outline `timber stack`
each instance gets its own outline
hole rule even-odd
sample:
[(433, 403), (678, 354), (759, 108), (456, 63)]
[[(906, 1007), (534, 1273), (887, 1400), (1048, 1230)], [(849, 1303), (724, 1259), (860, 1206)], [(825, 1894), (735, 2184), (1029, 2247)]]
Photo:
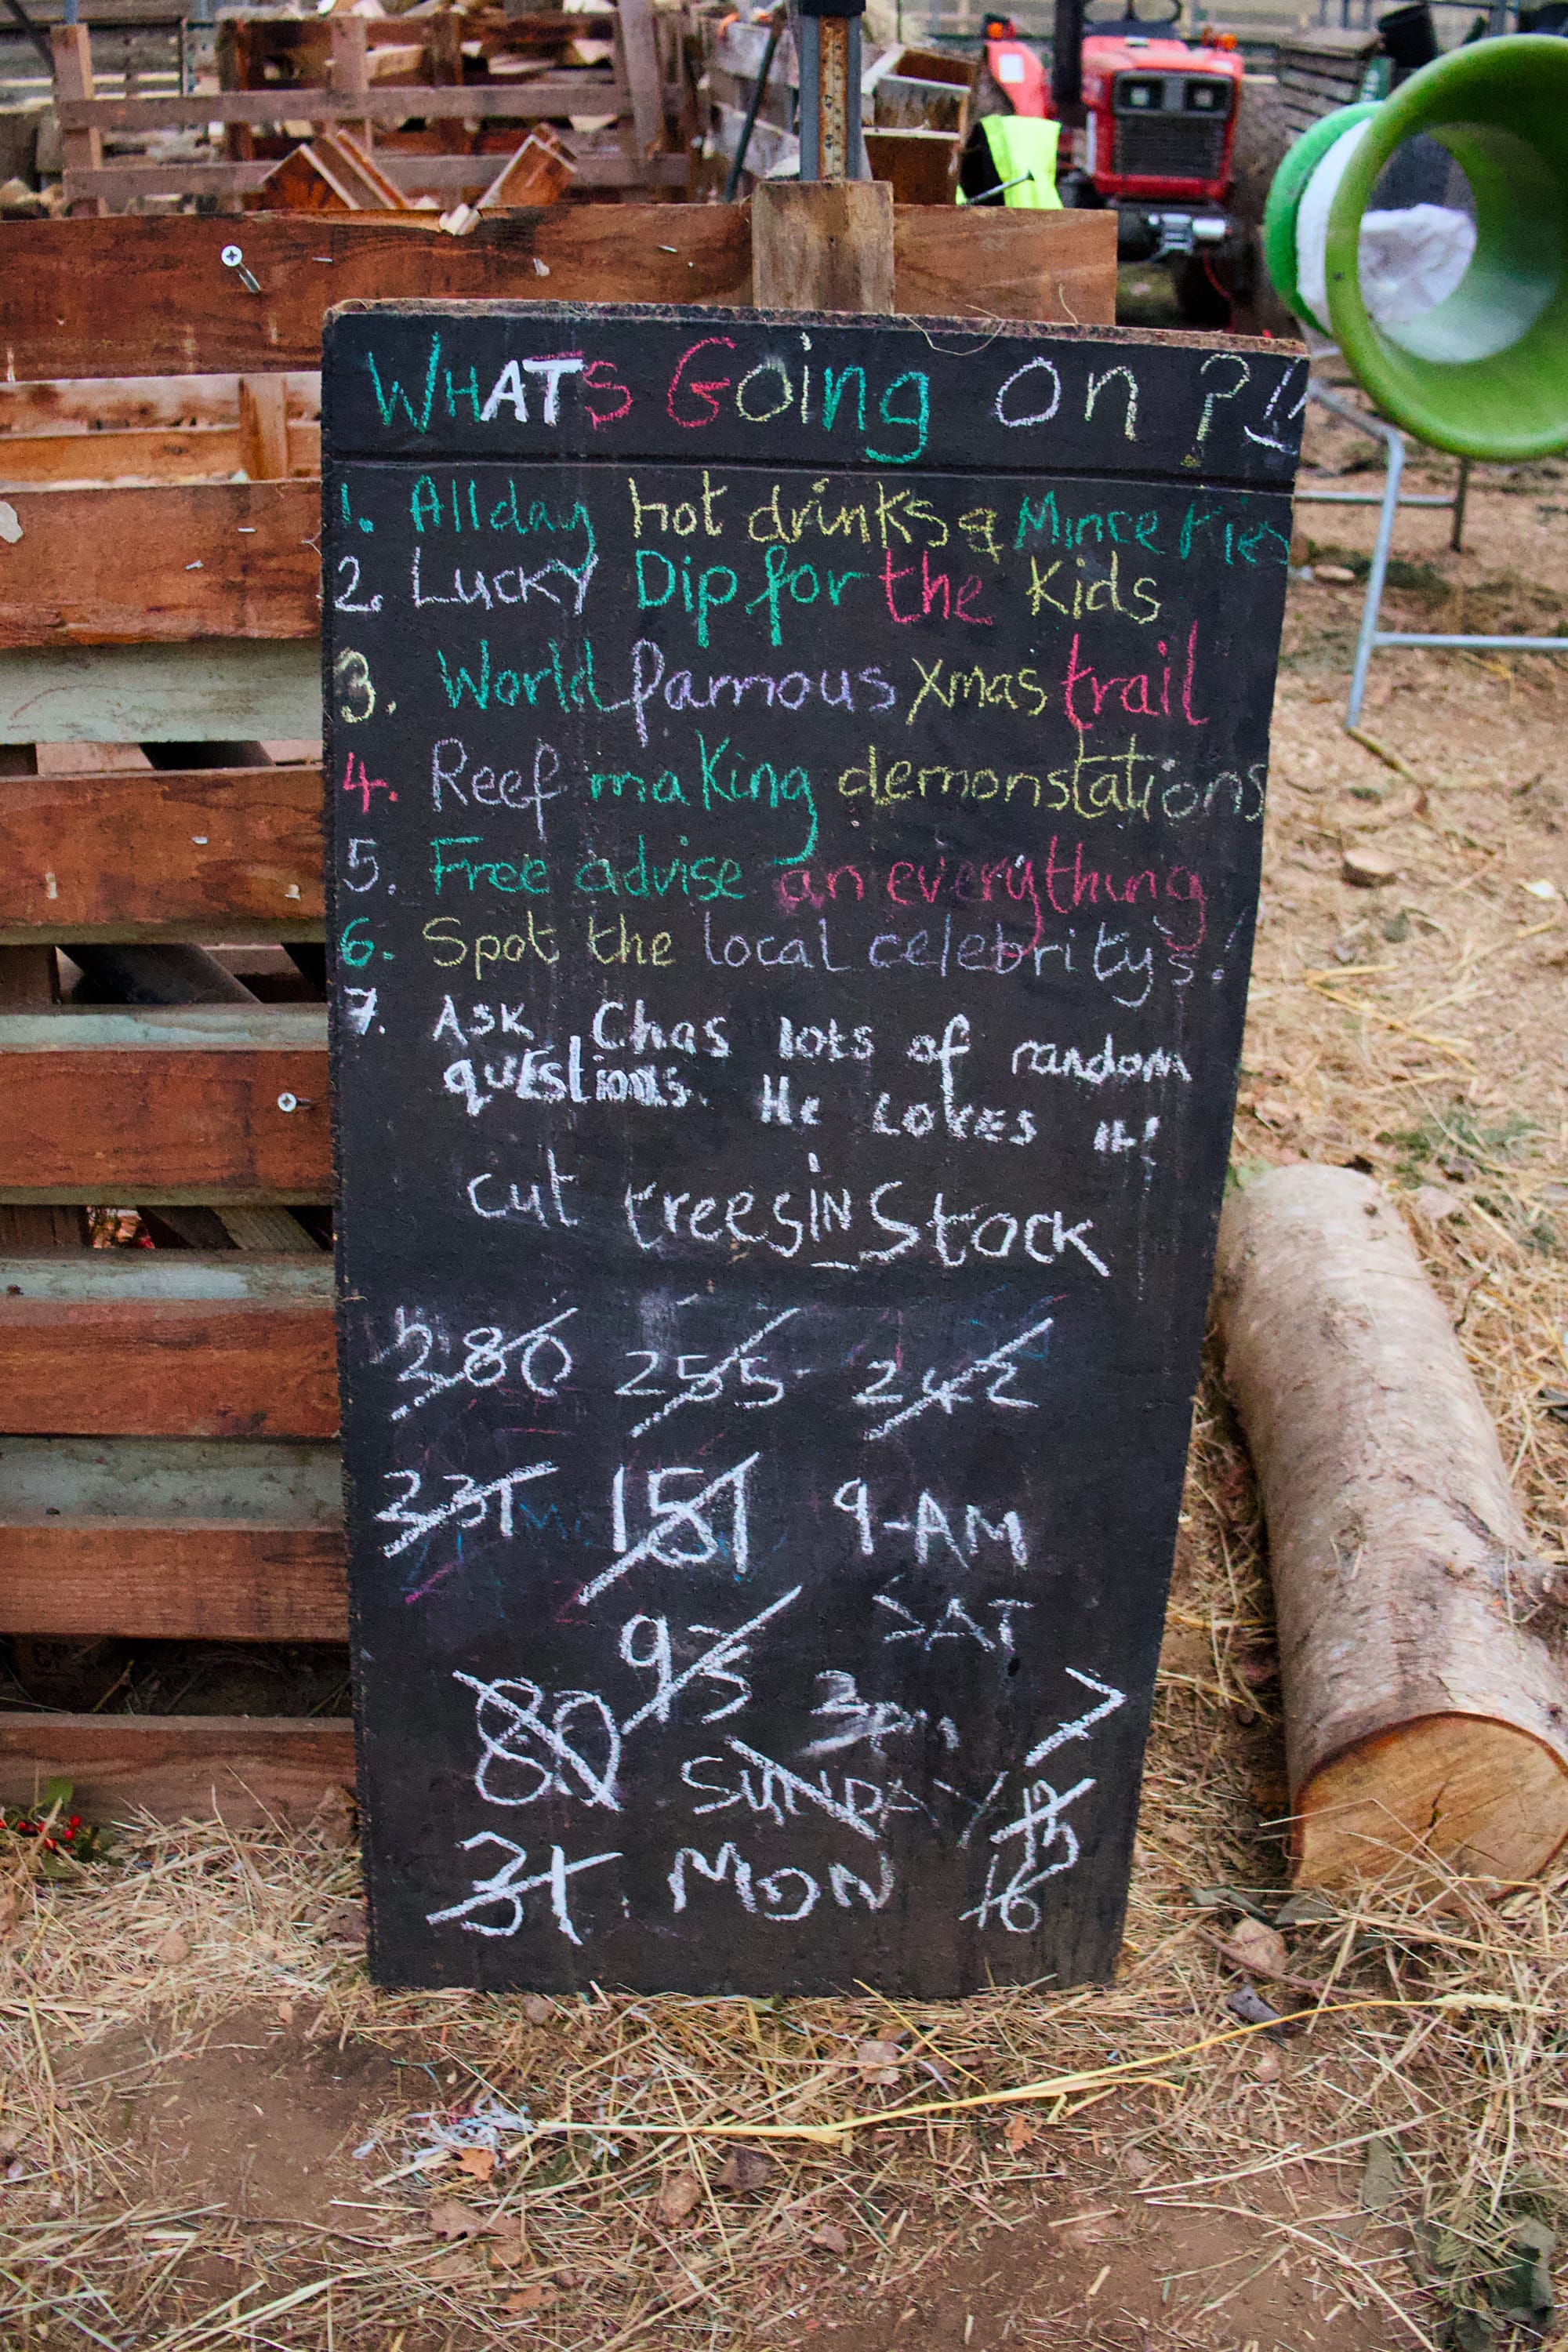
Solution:
[[(688, 180), (689, 112), (676, 19), (657, 16), (648, 0), (620, 0), (613, 9), (507, 14), (495, 5), (426, 10), (401, 16), (250, 15), (223, 21), (205, 87), (153, 96), (102, 94), (98, 88), (89, 24), (57, 26), (52, 37), (55, 111), (63, 148), (65, 206), (95, 214), (196, 201), (210, 209), (398, 210), (429, 214), (480, 197), (535, 127), (552, 124), (579, 191), (642, 197), (682, 192)], [(279, 174), (292, 156), (324, 137), (348, 145), (321, 171)], [(537, 186), (511, 201), (541, 202)]]
[[(347, 1715), (128, 1713), (111, 1686), (167, 1643), (196, 1672), (214, 1646), (342, 1645), (347, 1632), (332, 1314), (321, 830), (321, 592), (354, 609), (353, 561), (321, 582), (318, 390), (325, 310), (358, 296), (748, 304), (753, 299), (750, 205), (565, 202), (439, 236), (376, 212), (26, 221), (0, 225), (5, 373), (0, 402), (0, 1047), (7, 1115), (0, 1132), (0, 1630), (13, 1641), (16, 1686), (0, 1719), (0, 1802), (31, 1802), (52, 1773), (69, 1777), (86, 1808), (299, 1812), (354, 1772)], [(902, 313), (1111, 323), (1115, 226), (1108, 215), (914, 208), (895, 214), (893, 305)], [(58, 1665), (83, 1660), (81, 1712), (60, 1710)], [(90, 1247), (130, 1234), (150, 1247)], [(270, 171), (265, 155), (221, 168)]]

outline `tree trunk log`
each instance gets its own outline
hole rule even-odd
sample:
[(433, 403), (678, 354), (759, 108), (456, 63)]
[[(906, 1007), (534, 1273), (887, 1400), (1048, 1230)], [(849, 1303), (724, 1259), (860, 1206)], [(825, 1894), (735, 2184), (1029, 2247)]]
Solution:
[(1297, 1882), (1330, 1885), (1375, 1875), (1398, 1853), (1427, 1853), (1464, 1874), (1512, 1883), (1542, 1871), (1568, 1837), (1568, 1686), (1542, 1635), (1554, 1594), (1554, 1571), (1532, 1555), (1488, 1411), (1398, 1212), (1375, 1182), (1341, 1169), (1300, 1164), (1276, 1171), (1230, 1197), (1221, 1222), (1215, 1295), (1226, 1372), (1260, 1481), (1277, 1604)]

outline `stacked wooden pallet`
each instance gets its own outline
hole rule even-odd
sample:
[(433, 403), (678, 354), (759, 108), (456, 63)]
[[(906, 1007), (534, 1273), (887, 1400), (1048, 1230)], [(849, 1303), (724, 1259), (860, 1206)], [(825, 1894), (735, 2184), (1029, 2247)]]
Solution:
[[(226, 81), (255, 84), (153, 98), (100, 97), (95, 89), (90, 30), (79, 23), (53, 32), (56, 112), (64, 145), (66, 201), (72, 211), (103, 213), (155, 196), (209, 196), (226, 205), (258, 192), (288, 146), (322, 128), (344, 128), (366, 150), (380, 141), (376, 162), (408, 198), (472, 199), (494, 178), (500, 160), (539, 121), (584, 125), (574, 138), (578, 187), (633, 191), (683, 187), (689, 169), (680, 133), (679, 87), (668, 88), (649, 0), (619, 0), (616, 9), (591, 16), (558, 12), (480, 21), (469, 39), (468, 17), (451, 10), (429, 18), (377, 20), (339, 15), (316, 25), (289, 22), (287, 47), (268, 49), (261, 28), (226, 37), (220, 49)], [(223, 157), (143, 152), (106, 159), (105, 139), (153, 147), (169, 133), (206, 134), (221, 125), (228, 150)], [(560, 66), (528, 52), (548, 37), (562, 47), (565, 24), (604, 53), (603, 62)], [(377, 65), (384, 58), (396, 68), (384, 76)]]
[[(242, 231), (253, 293), (220, 258), (234, 225), (192, 217), (17, 223), (0, 227), (7, 433), (0, 434), (0, 1633), (24, 1642), (342, 1643), (346, 1628), (326, 1204), (331, 1195), (325, 1013), (321, 1002), (61, 1003), (65, 958), (214, 947), (319, 953), (323, 936), (320, 768), (297, 748), (320, 737), (318, 488), (312, 414), (322, 314), (335, 301), (371, 295), (749, 303), (752, 262), (748, 208), (556, 206), (453, 238), (420, 239), (366, 216), (257, 215)], [(301, 1808), (353, 1775), (346, 1718), (28, 1711), (0, 1709), (0, 1802), (27, 1802), (52, 1772), (71, 1777), (84, 1810)], [(1110, 321), (1114, 310), (1114, 223), (1110, 215), (911, 209), (896, 218), (897, 304), (905, 312)], [(84, 1205), (136, 1206), (163, 1248), (95, 1251), (85, 1245)], [(132, 481), (87, 488), (86, 442)], [(268, 766), (237, 746), (297, 747)], [(135, 383), (99, 382), (108, 352)]]
[(1321, 29), (1280, 39), (1276, 51), (1275, 71), (1281, 107), (1292, 134), (1298, 136), (1329, 111), (1355, 102), (1367, 92), (1369, 72), (1381, 49), (1381, 36), (1375, 28), (1364, 30)]

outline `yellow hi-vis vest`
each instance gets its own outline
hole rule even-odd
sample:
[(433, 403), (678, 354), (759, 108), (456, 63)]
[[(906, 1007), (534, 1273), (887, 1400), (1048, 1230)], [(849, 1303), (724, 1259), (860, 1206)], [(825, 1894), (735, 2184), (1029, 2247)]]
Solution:
[[(1001, 200), (1005, 206), (1029, 208), (1061, 208), (1061, 200), (1055, 184), (1059, 124), (1055, 121), (1013, 115), (991, 115), (981, 119), (999, 184), (1006, 190)], [(960, 205), (970, 201), (960, 189), (956, 198)]]

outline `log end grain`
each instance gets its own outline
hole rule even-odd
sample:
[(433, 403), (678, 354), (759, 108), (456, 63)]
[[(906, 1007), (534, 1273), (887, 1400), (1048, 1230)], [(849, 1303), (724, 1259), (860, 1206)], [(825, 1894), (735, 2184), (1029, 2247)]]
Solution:
[(1512, 1726), (1477, 1717), (1444, 1715), (1407, 1723), (1363, 1740), (1312, 1774), (1298, 1793), (1293, 1838), (1294, 1877), (1300, 1884), (1333, 1888), (1377, 1876), (1397, 1855), (1422, 1852), (1461, 1875), (1513, 1885), (1541, 1874), (1568, 1841), (1568, 1768), (1550, 1748)]

